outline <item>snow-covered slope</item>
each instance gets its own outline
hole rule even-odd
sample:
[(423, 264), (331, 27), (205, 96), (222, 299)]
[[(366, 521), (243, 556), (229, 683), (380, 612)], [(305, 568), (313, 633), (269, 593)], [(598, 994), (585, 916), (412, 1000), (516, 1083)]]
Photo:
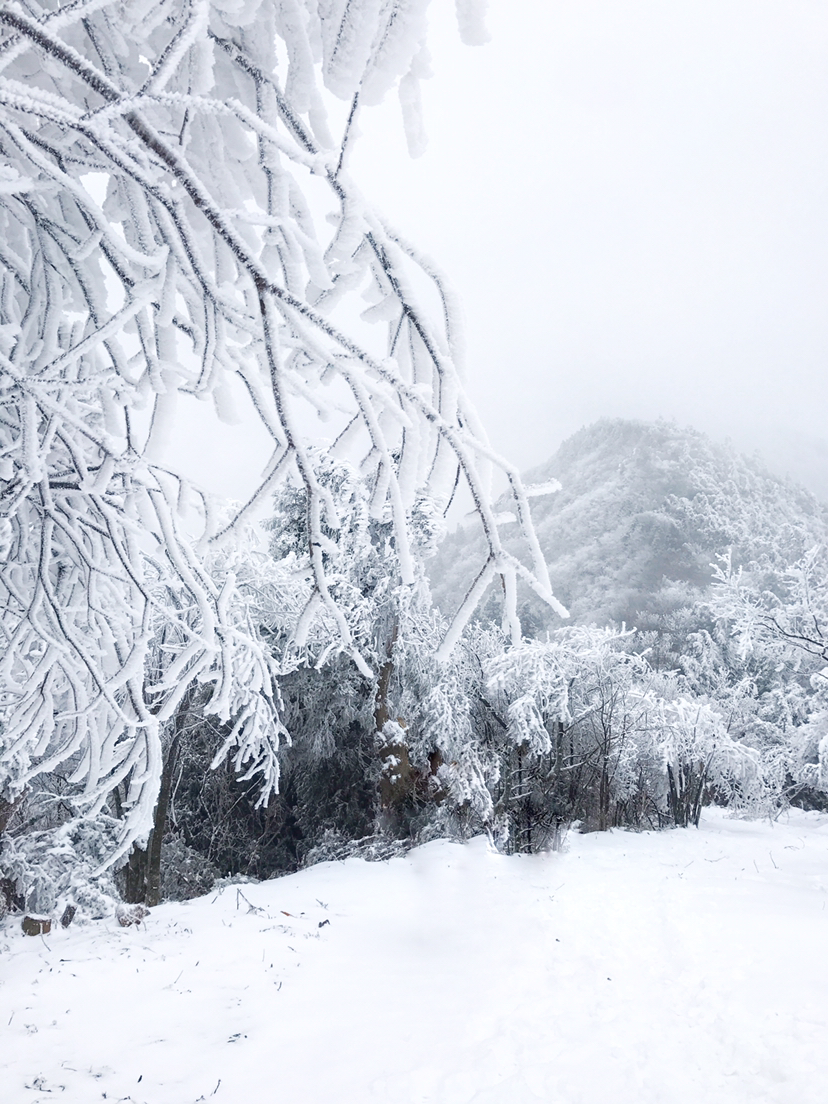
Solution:
[[(549, 461), (526, 474), (526, 482), (538, 486), (557, 478), (561, 491), (531, 499), (533, 517), (556, 595), (568, 606), (575, 623), (615, 621), (643, 626), (656, 614), (688, 604), (710, 584), (714, 557), (732, 546), (736, 564), (768, 554), (794, 560), (811, 544), (828, 542), (828, 509), (804, 488), (772, 476), (757, 459), (746, 457), (692, 429), (671, 423), (605, 419), (582, 429), (563, 444)], [(473, 525), (449, 536), (441, 547), (431, 573), (433, 594), (446, 611), (453, 611), (485, 556)], [(502, 530), (507, 546), (518, 552), (523, 549), (507, 527)], [(536, 602), (531, 602), (535, 616), (557, 626)], [(498, 612), (500, 599), (495, 595), (492, 613)]]
[(272, 882), (229, 888), (193, 902), (159, 906), (139, 929), (102, 922), (30, 939), (8, 920), (0, 931), (0, 1094), (6, 1102), (88, 1104), (105, 1099), (156, 1104), (287, 1102), (291, 1104), (605, 1104), (822, 1104), (828, 1091), (828, 910), (828, 817), (794, 811), (778, 824), (744, 822), (708, 809), (699, 831), (571, 835), (565, 853), (505, 857), (491, 852), (483, 838), (466, 845), (434, 842), (387, 863), (327, 863)]

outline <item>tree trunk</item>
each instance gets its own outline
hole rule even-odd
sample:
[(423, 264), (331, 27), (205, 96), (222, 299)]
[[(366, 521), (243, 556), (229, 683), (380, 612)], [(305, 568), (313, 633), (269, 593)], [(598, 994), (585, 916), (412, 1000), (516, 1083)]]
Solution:
[(138, 904), (144, 902), (146, 894), (147, 868), (147, 849), (134, 845), (129, 857), (125, 872), (125, 879), (124, 900), (130, 904)]
[(187, 716), (186, 706), (182, 706), (183, 714), (180, 710), (176, 718), (176, 731), (170, 744), (163, 768), (160, 791), (155, 811), (153, 829), (150, 836), (147, 852), (146, 885), (145, 904), (151, 908), (161, 902), (161, 854), (172, 790), (173, 778), (177, 764), (181, 740), (184, 726), (180, 721)]
[(193, 693), (188, 691), (175, 715), (174, 732), (164, 757), (160, 789), (153, 819), (153, 826), (146, 848), (133, 847), (126, 872), (125, 900), (129, 903), (140, 903), (152, 907), (161, 902), (161, 862), (162, 846), (172, 793), (174, 775), (178, 761), (181, 743), (192, 708)]
[[(382, 766), (380, 785), (380, 802), (382, 818), (388, 828), (393, 830), (396, 819), (395, 811), (410, 794), (413, 788), (413, 775), (406, 743), (387, 739), (380, 745), (379, 756)], [(393, 649), (397, 639), (399, 625), (395, 623), (386, 647), (386, 661), (380, 670), (375, 701), (374, 720), (377, 733), (385, 736), (385, 727), (391, 719), (389, 700), (390, 683), (394, 670)]]

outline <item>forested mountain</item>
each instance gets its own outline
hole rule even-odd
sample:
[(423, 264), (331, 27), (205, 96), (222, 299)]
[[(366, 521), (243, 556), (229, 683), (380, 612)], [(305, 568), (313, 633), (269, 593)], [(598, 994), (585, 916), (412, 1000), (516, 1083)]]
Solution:
[[(560, 483), (559, 491), (531, 497), (532, 515), (556, 596), (568, 607), (573, 624), (618, 622), (644, 629), (660, 625), (665, 615), (699, 600), (710, 589), (716, 557), (732, 549), (734, 566), (766, 559), (780, 565), (798, 559), (804, 548), (828, 542), (828, 509), (804, 488), (769, 474), (759, 459), (744, 456), (696, 431), (671, 423), (605, 419), (584, 428), (563, 443), (549, 461), (525, 475), (529, 487)], [(483, 546), (470, 524), (447, 537), (431, 569), (433, 598), (448, 613), (470, 583)], [(524, 595), (524, 628), (530, 631), (562, 624), (529, 595)], [(520, 547), (508, 520), (501, 529), (506, 547)], [(485, 613), (495, 615), (499, 599), (493, 586)]]

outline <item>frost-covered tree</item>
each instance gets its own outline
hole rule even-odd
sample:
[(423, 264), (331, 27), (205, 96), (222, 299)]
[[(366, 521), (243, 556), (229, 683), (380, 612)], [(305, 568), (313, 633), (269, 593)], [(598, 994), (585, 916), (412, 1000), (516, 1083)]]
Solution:
[(756, 805), (763, 796), (764, 777), (758, 754), (732, 737), (717, 703), (693, 694), (681, 674), (654, 672), (645, 655), (633, 650), (634, 634), (593, 626), (578, 626), (551, 634), (546, 641), (530, 641), (492, 657), (487, 664), (489, 698), (502, 719), (502, 777), (498, 795), (498, 807), (509, 823), (510, 845), (519, 850), (534, 850), (552, 841), (561, 825), (576, 819), (602, 831), (615, 825), (652, 826), (697, 824), (702, 806), (714, 797), (726, 804)]
[[(359, 750), (340, 787), (360, 790), (375, 827), (390, 835), (410, 835), (433, 817), (435, 803), (448, 810), (472, 803), (484, 821), (491, 805), (476, 753), (476, 738), (470, 718), (469, 680), (464, 668), (469, 644), (464, 636), (448, 658), (439, 661), (436, 656), (446, 629), (445, 619), (433, 608), (423, 562), (432, 554), (443, 531), (442, 517), (429, 497), (418, 498), (409, 514), (411, 548), (415, 551), (415, 579), (408, 585), (403, 580), (396, 533), (390, 511), (383, 517), (371, 516), (371, 482), (349, 462), (311, 453), (318, 480), (333, 499), (343, 523), (338, 530), (326, 530), (325, 569), (331, 590), (346, 613), (357, 645), (379, 677), (366, 682), (344, 655), (332, 656), (331, 634), (320, 620), (300, 649), (291, 636), (291, 621), (274, 608), (264, 630), (286, 671), (280, 682), (285, 721), (294, 742), (287, 759), (307, 822), (316, 821), (329, 798), (313, 798), (313, 778), (331, 774), (324, 764)], [(274, 514), (267, 524), (271, 534), (269, 550), (274, 562), (308, 587), (308, 552), (302, 536), (308, 498), (303, 488), (286, 488), (276, 497)], [(363, 760), (360, 778), (353, 775), (360, 755)], [(330, 830), (349, 829), (330, 820)]]
[[(378, 674), (356, 643), (349, 613), (327, 579), (324, 549), (341, 521), (309, 458), (304, 431), (308, 413), (327, 422), (336, 449), (350, 457), (371, 481), (371, 512), (394, 528), (402, 585), (414, 580), (409, 514), (422, 495), (444, 504), (458, 479), (469, 490), (486, 545), (478, 575), (441, 641), (447, 656), (487, 582), (498, 573), (504, 581), (506, 621), (517, 635), (514, 594), (519, 577), (555, 606), (518, 474), (492, 454), (459, 385), (458, 313), (438, 271), (369, 208), (347, 170), (357, 114), (397, 84), (412, 150), (419, 146), (418, 81), (426, 69), (426, 0), (129, 0), (9, 0), (0, 11), (0, 461), (2, 795), (11, 802), (44, 772), (61, 770), (72, 788), (71, 801), (87, 816), (105, 809), (115, 788), (125, 786), (119, 853), (149, 830), (161, 774), (161, 736), (193, 685), (206, 689), (205, 710), (229, 728), (224, 751), (262, 780), (262, 800), (277, 786), (281, 726), (272, 687), (273, 668), (232, 570), (211, 570), (208, 558), (274, 488), (291, 479), (304, 488), (308, 586), (291, 638), (300, 649), (319, 623), (368, 681)], [(259, 485), (236, 515), (222, 521), (204, 490), (192, 487), (159, 459), (164, 440), (177, 432), (176, 404), (184, 395), (212, 401), (223, 419), (240, 392), (271, 441), (272, 453)], [(503, 548), (487, 490), (490, 464), (503, 468), (528, 545), (528, 566)], [(416, 268), (432, 282), (443, 312), (432, 320), (416, 301)], [(479, 4), (457, 1), (466, 40), (480, 41)]]
[(715, 613), (728, 622), (740, 654), (746, 656), (762, 647), (774, 650), (778, 658), (795, 656), (812, 669), (828, 661), (828, 587), (825, 550), (816, 545), (806, 549), (793, 562), (779, 563), (764, 559), (737, 569), (729, 551), (721, 556), (714, 568), (714, 577), (717, 583), (713, 596)]
[(768, 556), (736, 569), (730, 552), (721, 556), (715, 570), (716, 579), (711, 604), (730, 649), (749, 678), (751, 692), (745, 737), (761, 751), (769, 786), (775, 787), (780, 800), (789, 799), (811, 806), (825, 807), (828, 787), (828, 585), (826, 581), (826, 554), (823, 547), (809, 544), (807, 532), (800, 540), (799, 555), (788, 560)]
[(504, 650), (503, 633), (468, 629), (446, 662), (435, 659), (446, 622), (432, 606), (423, 564), (444, 526), (430, 499), (419, 500), (409, 516), (417, 577), (412, 585), (402, 584), (393, 523), (370, 516), (371, 483), (349, 463), (317, 449), (308, 451), (318, 480), (334, 500), (342, 525), (336, 530), (325, 527), (324, 565), (330, 588), (348, 619), (356, 647), (380, 676), (366, 681), (346, 654), (337, 651), (322, 618), (316, 622), (299, 648), (292, 637), (296, 614), (304, 607), (309, 589), (309, 553), (303, 536), (308, 497), (301, 486), (282, 487), (265, 524), (270, 536), (267, 551), (247, 549), (240, 557), (238, 583), (250, 592), (262, 636), (278, 660), (281, 715), (291, 737), (281, 754), (280, 788), (263, 809), (255, 809), (252, 782), (239, 786), (226, 770), (206, 771), (223, 738), (210, 717), (195, 725), (182, 744), (179, 776), (170, 806), (170, 830), (180, 842), (167, 847), (166, 869), (197, 851), (219, 870), (264, 876), (297, 868), (301, 863), (353, 853), (386, 854), (417, 839), (446, 833), (463, 835), (489, 826), (492, 812), (490, 789), (498, 764), (486, 740), (477, 699), (480, 666), (477, 657), (487, 650)]

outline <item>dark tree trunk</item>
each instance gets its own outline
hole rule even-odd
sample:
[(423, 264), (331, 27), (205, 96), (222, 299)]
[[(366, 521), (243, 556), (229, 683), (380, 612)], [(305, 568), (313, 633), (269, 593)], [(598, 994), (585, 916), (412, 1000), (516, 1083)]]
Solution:
[(178, 761), (182, 738), (186, 730), (192, 706), (192, 692), (187, 692), (175, 716), (174, 731), (164, 757), (160, 789), (153, 820), (153, 826), (146, 848), (133, 847), (126, 870), (125, 899), (128, 903), (140, 903), (153, 907), (161, 902), (161, 854), (172, 792), (174, 775)]
[(176, 717), (176, 731), (171, 741), (163, 767), (160, 791), (155, 811), (153, 829), (150, 836), (147, 852), (145, 904), (151, 908), (161, 902), (161, 861), (162, 845), (172, 792), (173, 779), (178, 760), (180, 745), (187, 716), (186, 706), (182, 704), (182, 709)]
[(147, 849), (134, 845), (125, 870), (125, 879), (124, 898), (126, 902), (132, 904), (143, 903), (146, 895), (147, 867)]

